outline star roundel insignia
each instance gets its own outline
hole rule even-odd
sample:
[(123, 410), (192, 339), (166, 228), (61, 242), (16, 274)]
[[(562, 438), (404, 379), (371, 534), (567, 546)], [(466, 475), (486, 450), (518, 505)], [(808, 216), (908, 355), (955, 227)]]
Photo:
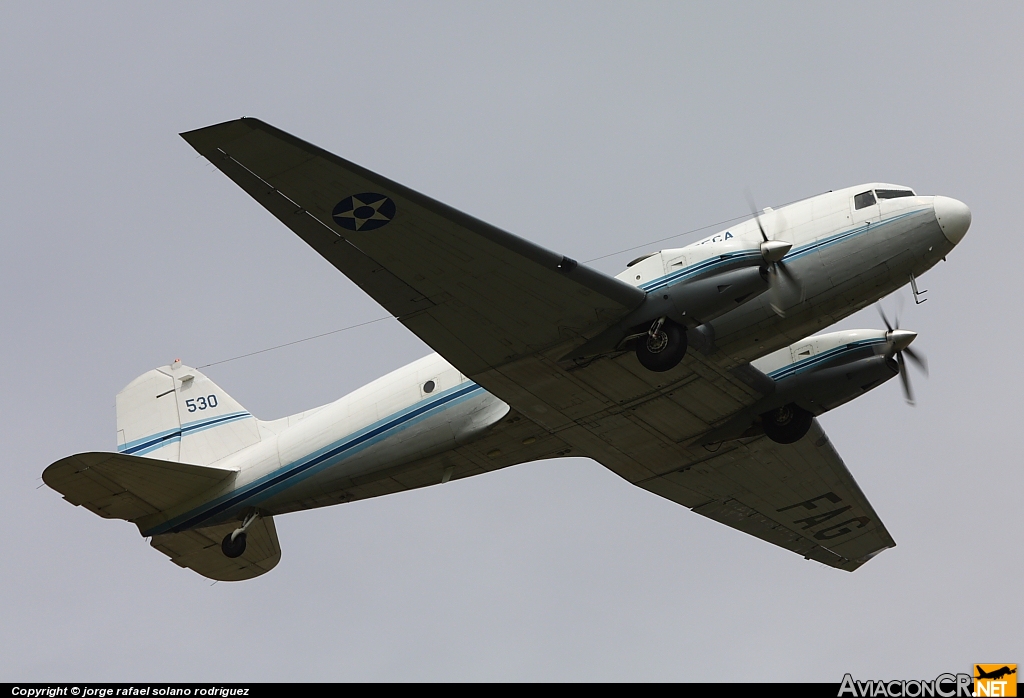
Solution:
[(380, 193), (363, 193), (347, 197), (337, 204), (333, 210), (332, 217), (338, 225), (348, 230), (359, 231), (368, 231), (382, 227), (392, 220), (396, 212), (396, 206), (393, 200)]

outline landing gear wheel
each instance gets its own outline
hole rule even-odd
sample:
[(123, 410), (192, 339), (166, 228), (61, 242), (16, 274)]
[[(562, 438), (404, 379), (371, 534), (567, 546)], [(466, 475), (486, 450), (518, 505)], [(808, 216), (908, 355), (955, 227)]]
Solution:
[(781, 407), (761, 415), (763, 429), (766, 435), (775, 442), (781, 444), (790, 444), (799, 440), (808, 432), (813, 420), (813, 414), (793, 403)]
[(674, 368), (683, 358), (687, 349), (687, 338), (685, 328), (671, 320), (666, 319), (653, 335), (649, 333), (637, 338), (635, 351), (639, 361), (646, 369), (656, 372), (663, 372)]
[(222, 542), (222, 553), (229, 558), (236, 558), (244, 554), (246, 547), (246, 533), (243, 531), (232, 540), (232, 532), (226, 535)]

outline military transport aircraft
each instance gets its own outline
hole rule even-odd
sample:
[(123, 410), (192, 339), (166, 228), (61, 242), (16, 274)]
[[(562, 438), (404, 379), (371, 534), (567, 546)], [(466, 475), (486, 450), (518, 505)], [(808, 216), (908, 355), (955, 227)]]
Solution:
[(215, 580), (243, 580), (269, 572), (281, 557), (273, 516), (447, 482), (529, 461), (566, 456), (590, 457), (638, 487), (812, 560), (850, 572), (895, 543), (815, 418), (900, 374), (910, 399), (904, 356), (922, 363), (908, 346), (916, 334), (885, 321), (887, 328), (811, 335), (908, 284), (943, 259), (965, 235), (972, 219), (967, 205), (948, 197), (919, 195), (907, 186), (872, 183), (835, 191), (772, 210), (689, 246), (656, 252), (635, 260), (615, 278), (489, 225), (259, 121), (245, 118), (181, 134), (187, 142), (437, 352), (381, 378), (330, 404), (275, 421), (258, 420), (198, 370), (175, 361), (132, 380), (116, 397), (117, 453), (80, 453), (50, 465), (42, 478), (69, 501), (104, 517), (130, 521), (174, 562)]

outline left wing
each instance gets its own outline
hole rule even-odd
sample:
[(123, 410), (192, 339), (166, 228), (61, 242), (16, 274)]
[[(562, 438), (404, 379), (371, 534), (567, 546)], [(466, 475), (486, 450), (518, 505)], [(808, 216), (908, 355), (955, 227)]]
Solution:
[(253, 118), (245, 118), (181, 134), (187, 142), (439, 353), (469, 375), (566, 340), (589, 337), (625, 316), (645, 299), (644, 291), (485, 223)]

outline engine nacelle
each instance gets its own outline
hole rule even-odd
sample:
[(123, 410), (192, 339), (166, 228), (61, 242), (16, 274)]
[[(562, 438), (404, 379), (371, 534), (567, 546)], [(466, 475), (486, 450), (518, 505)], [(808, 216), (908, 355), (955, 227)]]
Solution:
[(774, 382), (774, 391), (721, 426), (705, 435), (700, 442), (707, 444), (758, 434), (760, 415), (791, 405), (816, 416), (835, 408), (860, 396), (899, 374), (899, 367), (893, 357), (894, 349), (890, 336), (883, 330), (851, 330), (812, 337), (761, 358), (751, 364)]
[(664, 316), (671, 317), (684, 326), (694, 328), (720, 316), (768, 290), (769, 286), (767, 269), (759, 263), (755, 265), (718, 272), (708, 276), (685, 280), (659, 290), (653, 290), (648, 293), (648, 301), (638, 309), (643, 315)]
[(818, 416), (860, 396), (897, 375), (899, 371), (896, 361), (888, 357), (876, 355), (823, 367), (776, 382), (776, 390), (767, 402), (762, 412), (785, 404), (794, 403)]
[(686, 328), (695, 328), (720, 316), (768, 290), (769, 286), (768, 275), (759, 251), (725, 254), (705, 272), (692, 274), (679, 279), (668, 277), (648, 290), (644, 302), (624, 319), (578, 348), (563, 358), (584, 358), (623, 349), (630, 340), (643, 333), (659, 318), (667, 318)]

